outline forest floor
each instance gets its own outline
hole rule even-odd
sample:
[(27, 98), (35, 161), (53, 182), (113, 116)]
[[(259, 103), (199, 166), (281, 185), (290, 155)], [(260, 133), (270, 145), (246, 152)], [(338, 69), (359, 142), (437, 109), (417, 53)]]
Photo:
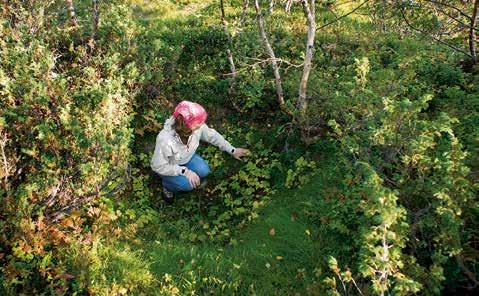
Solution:
[[(312, 200), (319, 198), (322, 190), (322, 184), (328, 184), (324, 177), (318, 176), (309, 184), (298, 190), (286, 190), (274, 196), (261, 213), (259, 218), (243, 230), (236, 239), (238, 243), (234, 245), (219, 246), (212, 243), (194, 244), (189, 244), (182, 240), (172, 240), (159, 234), (150, 233), (142, 239), (144, 254), (150, 263), (150, 272), (159, 278), (167, 274), (171, 275), (177, 283), (184, 285), (188, 282), (196, 280), (218, 281), (215, 286), (225, 285), (228, 289), (237, 284), (240, 294), (255, 293), (259, 295), (293, 295), (297, 292), (304, 291), (314, 278), (315, 269), (322, 258), (318, 258), (321, 241), (318, 237), (317, 228), (308, 217), (308, 208)], [(180, 198), (190, 198), (192, 195), (184, 195)]]

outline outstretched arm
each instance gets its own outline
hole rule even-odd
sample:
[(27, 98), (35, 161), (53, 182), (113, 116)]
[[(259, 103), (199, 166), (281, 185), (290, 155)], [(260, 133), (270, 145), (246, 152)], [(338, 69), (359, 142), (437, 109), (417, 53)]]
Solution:
[(246, 156), (250, 154), (250, 151), (248, 149), (240, 148), (236, 148), (233, 154), (233, 157), (236, 159), (241, 160), (241, 157)]
[(221, 150), (227, 152), (235, 158), (239, 160), (245, 155), (249, 154), (249, 150), (242, 148), (236, 148), (229, 143), (223, 136), (214, 129), (208, 127), (205, 123), (201, 128), (201, 140), (205, 141), (216, 146)]

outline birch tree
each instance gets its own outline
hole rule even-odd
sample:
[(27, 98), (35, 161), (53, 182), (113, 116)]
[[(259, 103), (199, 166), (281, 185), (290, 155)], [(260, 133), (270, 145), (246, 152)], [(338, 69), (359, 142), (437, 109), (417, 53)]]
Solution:
[(310, 4), (307, 0), (302, 0), (301, 4), (302, 4), (305, 16), (307, 18), (308, 26), (305, 54), (303, 66), (303, 71), (299, 87), (298, 107), (303, 115), (306, 111), (308, 106), (307, 86), (312, 65), (312, 61), (314, 52), (314, 43), (316, 27), (315, 14), (315, 0), (310, 0)]
[(78, 25), (78, 23), (74, 7), (73, 2), (73, 0), (65, 0), (66, 4), (66, 7), (68, 11), (70, 18), (71, 24), (72, 22), (73, 27), (77, 27)]
[(277, 99), (280, 106), (283, 110), (285, 107), (284, 94), (283, 90), (281, 77), (277, 60), (276, 56), (272, 47), (268, 39), (265, 29), (265, 22), (264, 17), (261, 11), (258, 0), (255, 0), (255, 7), (257, 18), (257, 20), (260, 36), (263, 44), (271, 62), (275, 79)]

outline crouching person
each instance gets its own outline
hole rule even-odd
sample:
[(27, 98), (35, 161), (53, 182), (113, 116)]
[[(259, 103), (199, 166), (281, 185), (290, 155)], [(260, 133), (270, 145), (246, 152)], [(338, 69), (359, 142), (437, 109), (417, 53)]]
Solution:
[(162, 192), (162, 196), (165, 201), (170, 204), (174, 201), (174, 193), (181, 191), (190, 191), (200, 186), (202, 178), (206, 177), (210, 173), (210, 169), (205, 160), (196, 153), (200, 140), (205, 141), (216, 146), (223, 151), (228, 153), (239, 160), (250, 152), (246, 149), (233, 147), (224, 137), (215, 130), (206, 126), (207, 113), (203, 107), (197, 103), (186, 101), (182, 101), (177, 105), (173, 114), (170, 118), (166, 120), (164, 127), (157, 136), (154, 154), (151, 160), (151, 167), (162, 179), (163, 188)]

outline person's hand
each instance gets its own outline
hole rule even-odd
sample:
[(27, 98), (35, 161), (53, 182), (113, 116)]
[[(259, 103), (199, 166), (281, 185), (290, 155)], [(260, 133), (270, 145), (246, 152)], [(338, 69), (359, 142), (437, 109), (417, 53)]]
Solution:
[(193, 189), (199, 186), (200, 184), (200, 178), (194, 171), (187, 169), (185, 173), (185, 177), (187, 178), (189, 182)]
[(236, 148), (234, 154), (233, 152), (233, 157), (238, 160), (241, 160), (241, 157), (246, 156), (250, 154), (250, 151), (248, 149), (240, 148)]

